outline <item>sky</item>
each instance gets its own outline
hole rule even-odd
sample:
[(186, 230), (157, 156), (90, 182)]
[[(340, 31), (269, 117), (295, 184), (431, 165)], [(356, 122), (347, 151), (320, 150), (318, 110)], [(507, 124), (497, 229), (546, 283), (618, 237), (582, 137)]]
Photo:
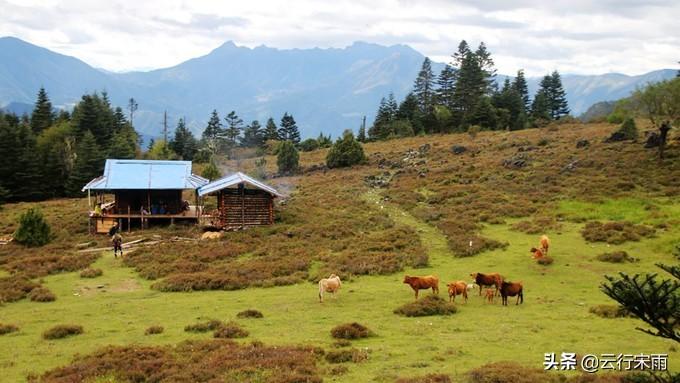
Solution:
[(283, 49), (298, 48), (343, 48), (358, 40), (386, 45), (407, 44), (435, 61), (448, 62), (462, 38), (475, 46), (483, 40), (491, 52), (499, 73), (512, 74), (522, 67), (529, 76), (539, 76), (556, 69), (562, 73), (593, 74), (615, 72), (633, 75), (664, 68), (676, 68), (680, 55), (680, 0), (551, 0), (547, 1), (513, 0), (381, 0), (361, 1), (339, 0), (251, 0), (247, 1), (157, 0), (132, 1), (120, 0), (0, 0), (0, 36), (13, 36), (60, 53), (77, 57), (95, 67), (117, 72), (154, 69), (172, 66), (191, 58), (204, 55), (230, 39), (240, 46), (255, 47), (261, 45)]

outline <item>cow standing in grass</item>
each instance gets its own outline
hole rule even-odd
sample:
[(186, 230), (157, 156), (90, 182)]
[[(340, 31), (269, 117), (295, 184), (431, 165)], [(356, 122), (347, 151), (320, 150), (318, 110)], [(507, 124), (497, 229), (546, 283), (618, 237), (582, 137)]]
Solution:
[(523, 302), (523, 286), (521, 281), (513, 283), (514, 282), (509, 282), (503, 281), (501, 285), (500, 291), (502, 299), (502, 304), (507, 306), (508, 296), (517, 296), (516, 305)]
[(495, 292), (497, 296), (504, 278), (498, 273), (491, 273), (487, 274), (479, 273), (473, 273), (469, 275), (474, 279), (475, 283), (479, 286), (479, 296), (483, 295), (482, 294), (482, 288), (485, 287), (496, 286), (496, 290)]
[(450, 302), (455, 302), (456, 295), (462, 295), (466, 303), (468, 299), (467, 288), (467, 283), (464, 281), (454, 281), (456, 282), (451, 282), (447, 284)]
[(425, 276), (411, 276), (405, 275), (403, 283), (408, 284), (414, 290), (415, 294), (415, 299), (418, 299), (419, 290), (426, 290), (432, 288), (433, 293), (439, 294), (439, 286), (438, 288), (439, 281), (439, 277), (431, 275)]
[(550, 241), (547, 235), (542, 235), (540, 239), (540, 249), (543, 255), (546, 256), (548, 255), (548, 251), (550, 246)]
[(318, 286), (319, 286), (319, 290), (318, 294), (320, 303), (323, 302), (323, 293), (328, 292), (334, 295), (340, 288), (342, 284), (340, 278), (335, 274), (331, 274), (328, 278), (324, 278), (320, 280)]

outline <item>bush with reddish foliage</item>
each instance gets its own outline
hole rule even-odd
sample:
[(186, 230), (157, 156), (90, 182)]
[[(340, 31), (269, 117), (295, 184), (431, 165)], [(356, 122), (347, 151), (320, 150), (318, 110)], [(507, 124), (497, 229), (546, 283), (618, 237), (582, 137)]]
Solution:
[(396, 379), (396, 383), (452, 383), (451, 379), (448, 375), (442, 374), (430, 374), (423, 376), (419, 377), (403, 378)]
[(51, 291), (44, 287), (40, 286), (33, 289), (28, 295), (31, 301), (38, 302), (51, 302), (56, 300), (56, 297)]
[(81, 271), (80, 276), (82, 278), (95, 278), (100, 276), (104, 274), (102, 270), (97, 268), (97, 269), (89, 267)]
[(25, 298), (31, 291), (39, 286), (38, 284), (33, 282), (28, 278), (22, 275), (13, 275), (8, 277), (0, 278), (0, 303), (5, 302), (14, 302)]
[(238, 313), (237, 316), (239, 318), (263, 318), (263, 314), (260, 311), (252, 309), (248, 309)]
[(155, 326), (151, 326), (145, 330), (145, 335), (151, 335), (160, 334), (164, 332), (164, 328), (163, 326), (153, 325)]
[(455, 305), (435, 295), (428, 295), (417, 300), (417, 301), (405, 304), (394, 310), (395, 314), (403, 315), (409, 317), (440, 315), (451, 315), (457, 312)]
[(205, 322), (201, 322), (191, 325), (185, 326), (184, 331), (189, 332), (196, 332), (201, 333), (203, 332), (214, 331), (218, 329), (225, 324), (221, 321), (213, 319)]
[(325, 355), (326, 361), (333, 364), (350, 362), (357, 363), (364, 361), (368, 358), (368, 353), (365, 351), (357, 349), (344, 349), (338, 350), (328, 351)]
[(83, 332), (83, 327), (78, 325), (57, 325), (45, 331), (42, 335), (43, 338), (47, 340), (66, 338), (67, 337), (82, 334)]
[(644, 225), (637, 225), (629, 222), (621, 221), (623, 222), (615, 221), (604, 223), (597, 221), (587, 223), (581, 233), (584, 239), (590, 242), (605, 242), (611, 244), (620, 244), (629, 241), (639, 241), (641, 238), (654, 236), (655, 232), (654, 228)]
[(368, 337), (373, 334), (368, 328), (356, 322), (339, 325), (333, 328), (331, 332), (332, 337), (339, 339), (356, 339)]
[(19, 329), (16, 325), (10, 324), (1, 324), (0, 322), (0, 335), (3, 335), (18, 331)]
[(235, 322), (230, 322), (223, 325), (216, 329), (213, 335), (215, 339), (216, 338), (244, 338), (248, 336), (249, 332), (241, 327)]
[(116, 381), (129, 382), (228, 382), (265, 381), (273, 383), (293, 383), (298, 382), (321, 383), (322, 379), (317, 364), (319, 353), (314, 348), (291, 346), (268, 347), (258, 343), (247, 345), (240, 345), (230, 340), (215, 339), (207, 341), (186, 341), (174, 346), (109, 346), (84, 356), (79, 356), (69, 365), (48, 371), (35, 379), (45, 383), (85, 381), (93, 381), (100, 376), (113, 376)]

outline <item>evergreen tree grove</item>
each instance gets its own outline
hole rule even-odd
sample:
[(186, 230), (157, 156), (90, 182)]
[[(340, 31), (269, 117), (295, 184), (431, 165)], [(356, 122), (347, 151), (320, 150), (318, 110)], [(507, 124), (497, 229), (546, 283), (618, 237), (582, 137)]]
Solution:
[(43, 87), (41, 87), (38, 93), (36, 102), (31, 117), (31, 127), (35, 135), (38, 134), (52, 125), (55, 116), (52, 110), (52, 105), (47, 95), (47, 93)]

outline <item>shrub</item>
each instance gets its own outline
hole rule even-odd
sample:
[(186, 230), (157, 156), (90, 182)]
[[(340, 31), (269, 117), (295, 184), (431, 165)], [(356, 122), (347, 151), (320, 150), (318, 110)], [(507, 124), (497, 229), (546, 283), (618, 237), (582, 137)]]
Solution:
[(284, 174), (291, 174), (297, 172), (299, 168), (299, 155), (297, 150), (294, 144), (290, 141), (284, 141), (279, 144), (277, 158), (277, 165), (279, 173)]
[(325, 358), (327, 362), (335, 364), (336, 363), (341, 363), (352, 362), (357, 363), (365, 360), (369, 357), (366, 351), (355, 349), (349, 349), (347, 350), (336, 350), (330, 351), (325, 354)]
[(339, 339), (356, 339), (363, 338), (367, 337), (371, 335), (371, 331), (366, 327), (356, 322), (339, 325), (333, 328), (331, 332), (332, 337)]
[(299, 144), (300, 150), (304, 152), (307, 152), (315, 150), (319, 148), (319, 143), (316, 139), (310, 138), (303, 141)]
[(351, 342), (348, 340), (344, 339), (340, 339), (333, 343), (334, 348), (335, 347), (338, 348), (347, 347), (351, 346)]
[(356, 164), (365, 163), (367, 160), (361, 143), (355, 140), (354, 136), (351, 131), (348, 130), (343, 133), (343, 137), (338, 139), (333, 145), (329, 151), (326, 158), (326, 163), (329, 168), (351, 167)]
[(33, 282), (25, 276), (21, 275), (13, 275), (8, 277), (0, 278), (0, 302), (13, 302), (25, 298), (31, 291), (40, 286)]
[(237, 323), (233, 322), (228, 323), (223, 325), (218, 328), (213, 334), (215, 338), (243, 338), (249, 335), (248, 331), (240, 327)]
[(260, 311), (252, 309), (248, 309), (240, 312), (237, 315), (238, 318), (263, 318), (263, 314)]
[(204, 168), (201, 174), (201, 176), (211, 181), (217, 179), (221, 177), (221, 174), (217, 166), (213, 160), (211, 160), (208, 165)]
[(16, 325), (10, 324), (1, 324), (0, 322), (0, 335), (3, 335), (18, 331), (19, 329)]
[(616, 251), (609, 253), (604, 253), (597, 256), (597, 259), (600, 261), (614, 263), (633, 262), (637, 262), (637, 259), (628, 255), (627, 251)]
[(300, 346), (284, 346), (270, 347), (257, 343), (242, 346), (232, 340), (189, 340), (176, 345), (160, 346), (108, 346), (97, 350), (87, 355), (76, 357), (69, 365), (46, 371), (38, 380), (42, 382), (92, 382), (103, 376), (113, 376), (117, 382), (223, 382), (265, 381), (275, 383), (292, 383), (296, 382), (321, 383), (322, 379), (317, 365), (318, 355), (313, 348)]
[(83, 327), (78, 325), (57, 325), (44, 332), (42, 335), (43, 338), (47, 340), (54, 339), (59, 339), (80, 334), (84, 333), (83, 332)]
[(497, 362), (484, 365), (469, 372), (470, 382), (473, 383), (542, 383), (555, 382), (558, 377), (552, 377), (544, 370), (536, 368), (531, 368), (512, 362)]
[(80, 276), (82, 278), (94, 278), (102, 275), (103, 271), (100, 269), (95, 269), (89, 267), (81, 271)]
[(51, 302), (56, 300), (56, 296), (52, 292), (46, 288), (41, 286), (42, 287), (37, 287), (32, 290), (28, 295), (31, 301), (38, 302)]
[(145, 335), (149, 335), (160, 334), (164, 332), (164, 328), (163, 326), (153, 325), (155, 326), (151, 326), (145, 330)]
[(427, 374), (429, 375), (419, 377), (401, 378), (397, 379), (396, 383), (452, 383), (450, 376), (443, 374)]
[(553, 258), (548, 256), (543, 256), (545, 257), (538, 258), (537, 261), (538, 264), (546, 266), (551, 264), (554, 262)]
[(589, 308), (589, 312), (593, 314), (597, 315), (603, 318), (610, 318), (633, 317), (630, 313), (621, 306), (615, 305), (596, 305), (598, 306), (593, 306)]
[(217, 330), (224, 325), (222, 321), (217, 320), (213, 319), (205, 322), (201, 322), (191, 325), (185, 326), (184, 331), (187, 332), (195, 332), (199, 333)]
[(49, 226), (45, 220), (41, 211), (36, 208), (32, 208), (21, 215), (19, 222), (19, 227), (15, 233), (14, 238), (17, 242), (29, 247), (37, 247), (42, 246), (50, 242), (51, 238), (51, 232)]
[(620, 127), (618, 131), (622, 134), (625, 139), (634, 140), (638, 139), (638, 131), (635, 122), (632, 118), (626, 118)]
[(615, 221), (604, 223), (594, 221), (587, 223), (581, 233), (585, 240), (592, 242), (606, 242), (610, 244), (620, 244), (629, 241), (638, 241), (643, 237), (652, 237), (655, 233), (655, 229), (644, 225), (636, 225), (629, 222), (621, 221)]
[(450, 315), (456, 313), (457, 310), (455, 305), (435, 295), (428, 295), (414, 302), (408, 303), (394, 310), (395, 314), (403, 315), (409, 317), (440, 315)]

